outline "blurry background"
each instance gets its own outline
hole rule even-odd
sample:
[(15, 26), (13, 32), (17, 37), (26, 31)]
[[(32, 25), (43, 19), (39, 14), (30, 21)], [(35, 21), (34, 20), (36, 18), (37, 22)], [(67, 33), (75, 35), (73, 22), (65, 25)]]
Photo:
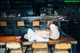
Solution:
[[(68, 0), (0, 0), (0, 23), (1, 21), (5, 21), (7, 22), (7, 26), (1, 26), (0, 24), (0, 34), (3, 35), (22, 35), (27, 32), (28, 27), (31, 27), (31, 23), (27, 21), (29, 20), (28, 19), (24, 20), (24, 24), (26, 25), (18, 27), (17, 24), (17, 20), (19, 21), (23, 21), (23, 20), (16, 17), (20, 17), (33, 16), (39, 16), (48, 15), (52, 16), (54, 15), (54, 11), (57, 11), (58, 13), (58, 15), (62, 16), (66, 16), (68, 17), (64, 20), (68, 20), (66, 21), (61, 21), (61, 29), (67, 34), (74, 37), (78, 42), (77, 47), (77, 53), (79, 53), (80, 45), (79, 46), (80, 42), (80, 38), (79, 40), (80, 36), (80, 1), (78, 0), (70, 0), (72, 1)], [(45, 24), (44, 22), (43, 24)]]

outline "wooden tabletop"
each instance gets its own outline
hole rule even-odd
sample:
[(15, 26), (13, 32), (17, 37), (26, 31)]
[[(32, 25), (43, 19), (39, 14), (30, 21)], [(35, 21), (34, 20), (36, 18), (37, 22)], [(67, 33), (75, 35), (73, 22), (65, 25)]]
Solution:
[(22, 40), (15, 38), (19, 36), (0, 36), (0, 42), (22, 42), (20, 41)]
[(0, 45), (5, 45), (6, 42), (22, 42), (20, 41), (22, 40), (15, 38), (19, 36), (0, 36)]
[(65, 37), (61, 37), (60, 39), (56, 40), (49, 40), (49, 43), (53, 43), (64, 42), (70, 42), (72, 44), (77, 44), (77, 42), (73, 37), (69, 36)]
[[(24, 42), (19, 39), (15, 38), (19, 36), (0, 36), (0, 45), (5, 44), (7, 42), (22, 42), (25, 46), (27, 44), (31, 44), (31, 43), (26, 41)], [(56, 40), (49, 40), (48, 43), (52, 44), (60, 42), (69, 42), (73, 44), (77, 44), (77, 42), (73, 37), (69, 36), (65, 37), (61, 37), (60, 39)]]
[[(66, 43), (77, 44), (77, 42), (73, 37), (69, 36), (65, 37), (61, 37), (60, 39), (54, 40), (50, 40), (46, 43), (50, 44), (54, 44), (63, 42)], [(30, 45), (32, 43), (28, 42), (23, 42), (23, 45)]]

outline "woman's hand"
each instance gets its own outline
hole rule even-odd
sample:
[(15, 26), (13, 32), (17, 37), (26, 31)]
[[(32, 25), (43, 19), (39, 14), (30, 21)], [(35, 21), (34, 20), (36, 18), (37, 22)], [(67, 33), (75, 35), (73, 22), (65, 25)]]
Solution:
[(15, 38), (17, 39), (18, 40), (22, 37), (20, 36)]

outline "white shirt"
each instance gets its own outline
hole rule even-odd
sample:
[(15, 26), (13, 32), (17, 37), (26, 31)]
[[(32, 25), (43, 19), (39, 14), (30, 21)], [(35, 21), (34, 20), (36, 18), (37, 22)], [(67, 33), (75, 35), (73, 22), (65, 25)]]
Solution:
[(38, 30), (34, 32), (33, 30), (29, 28), (28, 31), (28, 33), (24, 35), (24, 38), (27, 39), (31, 42), (35, 40), (38, 42), (46, 42), (50, 39), (48, 37), (50, 36), (48, 34), (50, 33), (45, 31), (40, 31)]

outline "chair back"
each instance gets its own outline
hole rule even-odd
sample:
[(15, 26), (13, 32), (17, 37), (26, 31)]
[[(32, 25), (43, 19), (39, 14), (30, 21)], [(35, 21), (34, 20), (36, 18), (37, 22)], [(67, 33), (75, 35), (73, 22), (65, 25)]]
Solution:
[(32, 53), (48, 53), (48, 47), (46, 43), (33, 43), (32, 45), (32, 49), (33, 49)]
[(18, 42), (7, 42), (6, 45), (7, 48), (14, 49), (20, 49), (21, 47), (20, 43)]
[(55, 45), (55, 49), (70, 49), (71, 48), (71, 44), (67, 43), (59, 43), (61, 44), (57, 44)]
[(39, 21), (33, 21), (32, 24), (32, 26), (39, 26)]
[(22, 53), (22, 51), (21, 44), (18, 42), (7, 42), (6, 45), (6, 49), (7, 53)]
[(55, 45), (55, 48), (54, 53), (67, 53), (71, 52), (71, 44), (69, 43), (59, 43)]

